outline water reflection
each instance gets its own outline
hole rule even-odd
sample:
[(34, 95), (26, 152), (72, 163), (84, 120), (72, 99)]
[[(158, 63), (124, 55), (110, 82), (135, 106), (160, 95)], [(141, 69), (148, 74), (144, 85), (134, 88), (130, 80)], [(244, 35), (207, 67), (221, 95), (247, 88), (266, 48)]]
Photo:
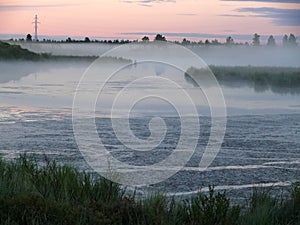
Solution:
[(37, 72), (38, 70), (37, 66), (32, 62), (21, 62), (17, 61), (11, 62), (2, 62), (0, 61), (1, 74), (0, 77), (0, 83), (6, 83), (10, 81), (18, 80), (25, 76), (27, 76), (30, 74)]
[(54, 69), (66, 69), (75, 68), (80, 69), (83, 71), (89, 66), (92, 61), (87, 59), (88, 60), (60, 60), (54, 61), (56, 60), (38, 62), (30, 61), (0, 61), (0, 66), (1, 70), (0, 77), (0, 83), (7, 83), (11, 81), (15, 81), (19, 80), (23, 77), (29, 76), (29, 75), (48, 72)]

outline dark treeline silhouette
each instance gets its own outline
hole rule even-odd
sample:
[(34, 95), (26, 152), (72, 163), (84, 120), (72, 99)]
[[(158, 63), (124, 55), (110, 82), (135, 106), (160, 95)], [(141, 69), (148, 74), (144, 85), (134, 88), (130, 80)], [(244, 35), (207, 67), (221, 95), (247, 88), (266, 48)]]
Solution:
[[(184, 45), (190, 45), (194, 46), (198, 45), (207, 46), (216, 46), (220, 45), (231, 46), (243, 45), (248, 46), (252, 45), (253, 46), (260, 46), (265, 45), (271, 47), (277, 46), (277, 43), (273, 35), (271, 35), (265, 40), (265, 44), (261, 44), (261, 36), (255, 32), (252, 39), (252, 43), (247, 42), (241, 43), (243, 42), (236, 42), (232, 36), (227, 36), (223, 43), (215, 39), (211, 40), (207, 39), (205, 41), (201, 40), (197, 41), (191, 41), (185, 38), (181, 41), (168, 41), (174, 43)], [(44, 39), (39, 42), (52, 43), (93, 43), (116, 44), (120, 44), (135, 43), (139, 42), (139, 39), (133, 40), (125, 40), (121, 39), (121, 40), (117, 39), (113, 40), (103, 40), (91, 39), (88, 37), (81, 39), (73, 39), (69, 37), (65, 40), (60, 40)], [(296, 36), (292, 32), (289, 36), (285, 34), (282, 39), (282, 46), (287, 47), (294, 47), (298, 45)], [(26, 38), (14, 39), (10, 39), (10, 41), (23, 42), (32, 42), (32, 35), (27, 34)], [(152, 41), (167, 41), (166, 37), (161, 34), (157, 34)], [(147, 36), (145, 36), (140, 39), (141, 42), (146, 43), (150, 42), (150, 38)]]
[(71, 37), (69, 37), (65, 40), (57, 41), (47, 40), (43, 39), (43, 42), (56, 42), (65, 43), (63, 42), (70, 43), (97, 43), (114, 44), (125, 44), (134, 42), (138, 42), (138, 40), (131, 41), (129, 40), (121, 40), (117, 39), (113, 40), (96, 40), (98, 39), (92, 40), (88, 37), (86, 37), (82, 40), (71, 39)]

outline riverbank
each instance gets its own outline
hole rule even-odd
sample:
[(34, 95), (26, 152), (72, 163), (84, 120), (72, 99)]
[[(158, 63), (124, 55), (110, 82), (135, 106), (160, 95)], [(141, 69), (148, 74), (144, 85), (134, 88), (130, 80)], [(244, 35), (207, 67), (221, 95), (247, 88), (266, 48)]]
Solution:
[(54, 161), (45, 160), (42, 166), (32, 159), (22, 156), (12, 161), (0, 160), (0, 224), (199, 224), (208, 225), (225, 224), (236, 225), (258, 224), (263, 225), (290, 224), (300, 224), (300, 184), (294, 184), (289, 198), (272, 197), (265, 191), (254, 191), (248, 205), (231, 205), (230, 201), (225, 192), (215, 192), (211, 186), (207, 194), (199, 193), (189, 200), (176, 201), (172, 198), (168, 198), (163, 194), (157, 192), (141, 200), (136, 198), (134, 193), (130, 194), (117, 184), (104, 179), (93, 177), (90, 173), (79, 172), (76, 168), (58, 164)]
[(22, 60), (37, 61), (56, 60), (54, 61), (65, 60), (84, 60), (91, 61), (91, 62), (97, 58), (98, 57), (92, 56), (83, 56), (85, 57), (79, 56), (57, 56), (46, 53), (37, 53), (30, 51), (27, 49), (23, 48), (19, 45), (12, 45), (8, 43), (0, 41), (0, 60)]

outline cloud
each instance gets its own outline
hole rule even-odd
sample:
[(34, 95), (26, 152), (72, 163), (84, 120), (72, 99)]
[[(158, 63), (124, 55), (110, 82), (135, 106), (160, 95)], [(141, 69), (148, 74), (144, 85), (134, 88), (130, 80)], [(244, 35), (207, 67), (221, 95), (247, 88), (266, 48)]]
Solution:
[(148, 7), (153, 5), (155, 3), (163, 3), (167, 2), (167, 3), (171, 2), (174, 3), (177, 1), (175, 0), (120, 0), (121, 2), (126, 3), (132, 3), (139, 4), (139, 5)]
[(254, 8), (249, 7), (247, 8), (241, 8), (234, 10), (241, 13), (253, 13), (250, 16), (254, 17), (271, 18), (273, 23), (277, 25), (284, 26), (300, 26), (300, 9), (284, 9), (268, 7)]
[(234, 1), (245, 2), (249, 1), (256, 2), (267, 2), (274, 3), (272, 2), (277, 3), (300, 3), (300, 0), (220, 0), (223, 1)]
[(13, 5), (3, 4), (5, 5), (0, 5), (0, 11), (10, 11), (25, 10), (29, 10), (37, 8), (45, 8), (60, 7), (71, 6), (76, 4), (42, 4), (28, 5), (22, 4), (24, 5)]
[(155, 3), (170, 2), (176, 2), (176, 0), (121, 0), (122, 2), (131, 3), (140, 3), (144, 4), (151, 3)]
[(199, 14), (193, 13), (179, 13), (175, 15), (182, 16), (196, 16)]
[(245, 15), (235, 14), (222, 14), (219, 16), (232, 17), (247, 17)]

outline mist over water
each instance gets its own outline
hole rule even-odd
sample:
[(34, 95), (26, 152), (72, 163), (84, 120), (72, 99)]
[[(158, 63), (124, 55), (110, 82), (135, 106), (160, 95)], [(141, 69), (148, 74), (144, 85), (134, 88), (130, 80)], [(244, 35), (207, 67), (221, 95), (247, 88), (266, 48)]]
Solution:
[[(285, 48), (281, 46), (274, 47), (262, 46), (254, 47), (256, 46), (185, 46), (193, 52), (200, 56), (208, 65), (237, 66), (265, 66), (288, 67), (300, 67), (300, 47), (289, 48)], [(50, 53), (54, 55), (67, 55), (90, 56), (99, 56), (111, 49), (119, 45), (113, 44), (87, 43), (21, 43), (21, 46), (35, 52), (41, 53), (44, 52)]]
[[(163, 116), (167, 129), (165, 139), (151, 152), (137, 152), (122, 145), (115, 135), (109, 113), (112, 97), (125, 87), (131, 74), (135, 76), (155, 75), (161, 77), (177, 77), (177, 81), (197, 99), (197, 108), (200, 113), (200, 136), (195, 152), (185, 167), (177, 174), (164, 182), (151, 186), (155, 188), (162, 188), (171, 193), (192, 195), (200, 186), (216, 185), (217, 190), (231, 190), (231, 194), (237, 198), (241, 198), (251, 191), (251, 185), (258, 186), (287, 186), (300, 178), (300, 143), (299, 138), (300, 122), (300, 91), (292, 91), (280, 92), (273, 89), (259, 89), (247, 81), (239, 83), (220, 82), (227, 108), (228, 118), (225, 138), (219, 153), (208, 170), (202, 172), (198, 165), (208, 140), (211, 125), (210, 112), (204, 97), (193, 83), (185, 78), (185, 72), (172, 67), (147, 63), (139, 63), (125, 67), (119, 74), (122, 79), (114, 79), (108, 82), (103, 101), (96, 104), (96, 120), (98, 135), (103, 138), (105, 146), (113, 156), (124, 162), (140, 165), (147, 165), (167, 157), (178, 142), (180, 120), (173, 114), (175, 110), (161, 101), (150, 100), (136, 105), (131, 116), (130, 123), (133, 134), (138, 138), (145, 140), (151, 135), (149, 124), (152, 116)], [(78, 150), (74, 137), (72, 123), (72, 107), (74, 95), (79, 81), (92, 62), (83, 60), (73, 61), (59, 61), (30, 62), (24, 61), (0, 61), (0, 154), (7, 158), (15, 158), (21, 153), (27, 152), (42, 160), (44, 154), (51, 158), (73, 165), (81, 169), (91, 170)], [(209, 65), (248, 66), (300, 67), (300, 48), (290, 49), (278, 48), (228, 47), (189, 47)], [(62, 44), (22, 43), (24, 47), (36, 52), (46, 52), (57, 55), (99, 56), (116, 45), (88, 44)], [(137, 97), (146, 91), (172, 92), (176, 91), (169, 86), (141, 81), (128, 91)], [(83, 106), (91, 97), (90, 85), (102, 85), (104, 81), (102, 73), (94, 73), (90, 82), (83, 85), (86, 98), (79, 99)], [(120, 114), (113, 118), (122, 122), (122, 104), (118, 109)], [(178, 57), (178, 64), (186, 64), (190, 59)], [(117, 65), (113, 62), (105, 65), (102, 71)], [(124, 108), (127, 102), (124, 96)], [(156, 129), (163, 130), (159, 125)], [(166, 167), (165, 170), (174, 170)]]

